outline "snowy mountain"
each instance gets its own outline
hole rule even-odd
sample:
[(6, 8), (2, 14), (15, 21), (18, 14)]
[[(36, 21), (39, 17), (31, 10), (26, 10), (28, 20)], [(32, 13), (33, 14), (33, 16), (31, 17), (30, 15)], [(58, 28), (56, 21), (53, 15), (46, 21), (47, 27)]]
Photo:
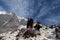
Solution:
[(26, 23), (27, 19), (23, 17), (19, 17), (15, 15), (17, 14), (8, 12), (2, 11), (0, 11), (0, 33), (9, 31), (17, 29), (19, 25), (26, 25)]
[(19, 25), (17, 29), (21, 30), (22, 28), (26, 29), (27, 21), (27, 19), (26, 18), (17, 16), (17, 17), (19, 21)]
[(18, 19), (20, 23), (20, 25), (26, 25), (27, 23), (27, 19), (26, 18), (17, 16)]
[[(0, 12), (0, 40), (55, 40), (55, 37), (56, 36), (54, 32), (55, 32), (55, 28), (52, 29), (48, 27), (48, 29), (46, 29), (46, 26), (42, 25), (42, 27), (39, 32), (38, 31), (35, 31), (37, 33), (37, 32), (40, 33), (41, 35), (38, 35), (36, 37), (29, 37), (29, 38), (24, 39), (24, 37), (22, 37), (22, 35), (20, 31), (22, 28), (25, 28), (26, 29), (27, 19), (23, 17), (16, 16), (15, 13), (9, 13), (9, 12)], [(18, 33), (20, 32), (20, 37), (17, 38), (16, 36), (18, 35)], [(19, 29), (20, 29), (20, 30)]]

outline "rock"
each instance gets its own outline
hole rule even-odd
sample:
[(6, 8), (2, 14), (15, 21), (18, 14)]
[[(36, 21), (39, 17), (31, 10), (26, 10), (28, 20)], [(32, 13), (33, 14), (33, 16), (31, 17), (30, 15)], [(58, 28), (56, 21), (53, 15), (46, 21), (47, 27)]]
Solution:
[[(7, 12), (4, 14), (0, 14), (0, 33), (11, 31), (17, 29), (19, 25), (19, 21), (16, 15), (14, 14), (16, 13), (7, 13)], [(2, 13), (3, 13), (3, 12), (2, 11)]]

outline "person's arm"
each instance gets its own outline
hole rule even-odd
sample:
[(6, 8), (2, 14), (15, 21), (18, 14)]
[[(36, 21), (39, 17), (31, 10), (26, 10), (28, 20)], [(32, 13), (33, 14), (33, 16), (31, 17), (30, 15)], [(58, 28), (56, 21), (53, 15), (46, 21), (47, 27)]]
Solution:
[(33, 27), (36, 28), (36, 26)]
[(42, 24), (40, 24), (40, 28), (42, 28)]

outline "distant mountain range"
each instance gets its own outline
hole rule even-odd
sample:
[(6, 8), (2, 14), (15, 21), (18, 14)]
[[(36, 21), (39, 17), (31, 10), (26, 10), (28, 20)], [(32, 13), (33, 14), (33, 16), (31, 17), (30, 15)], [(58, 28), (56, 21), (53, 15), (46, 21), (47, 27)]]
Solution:
[(27, 19), (23, 17), (16, 16), (16, 14), (14, 13), (10, 13), (2, 11), (1, 13), (0, 11), (0, 33), (5, 32), (6, 32), (17, 29), (19, 25), (26, 25), (27, 21)]

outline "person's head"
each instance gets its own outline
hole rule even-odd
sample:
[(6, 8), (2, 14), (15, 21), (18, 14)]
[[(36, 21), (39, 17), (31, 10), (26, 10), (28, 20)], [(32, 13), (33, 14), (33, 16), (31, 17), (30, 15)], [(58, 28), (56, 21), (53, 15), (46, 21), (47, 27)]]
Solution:
[(33, 19), (33, 17), (29, 17), (28, 19)]
[(37, 22), (37, 24), (40, 24), (40, 22)]
[(60, 26), (57, 27), (60, 28)]
[(33, 19), (33, 17), (30, 17), (30, 19)]

